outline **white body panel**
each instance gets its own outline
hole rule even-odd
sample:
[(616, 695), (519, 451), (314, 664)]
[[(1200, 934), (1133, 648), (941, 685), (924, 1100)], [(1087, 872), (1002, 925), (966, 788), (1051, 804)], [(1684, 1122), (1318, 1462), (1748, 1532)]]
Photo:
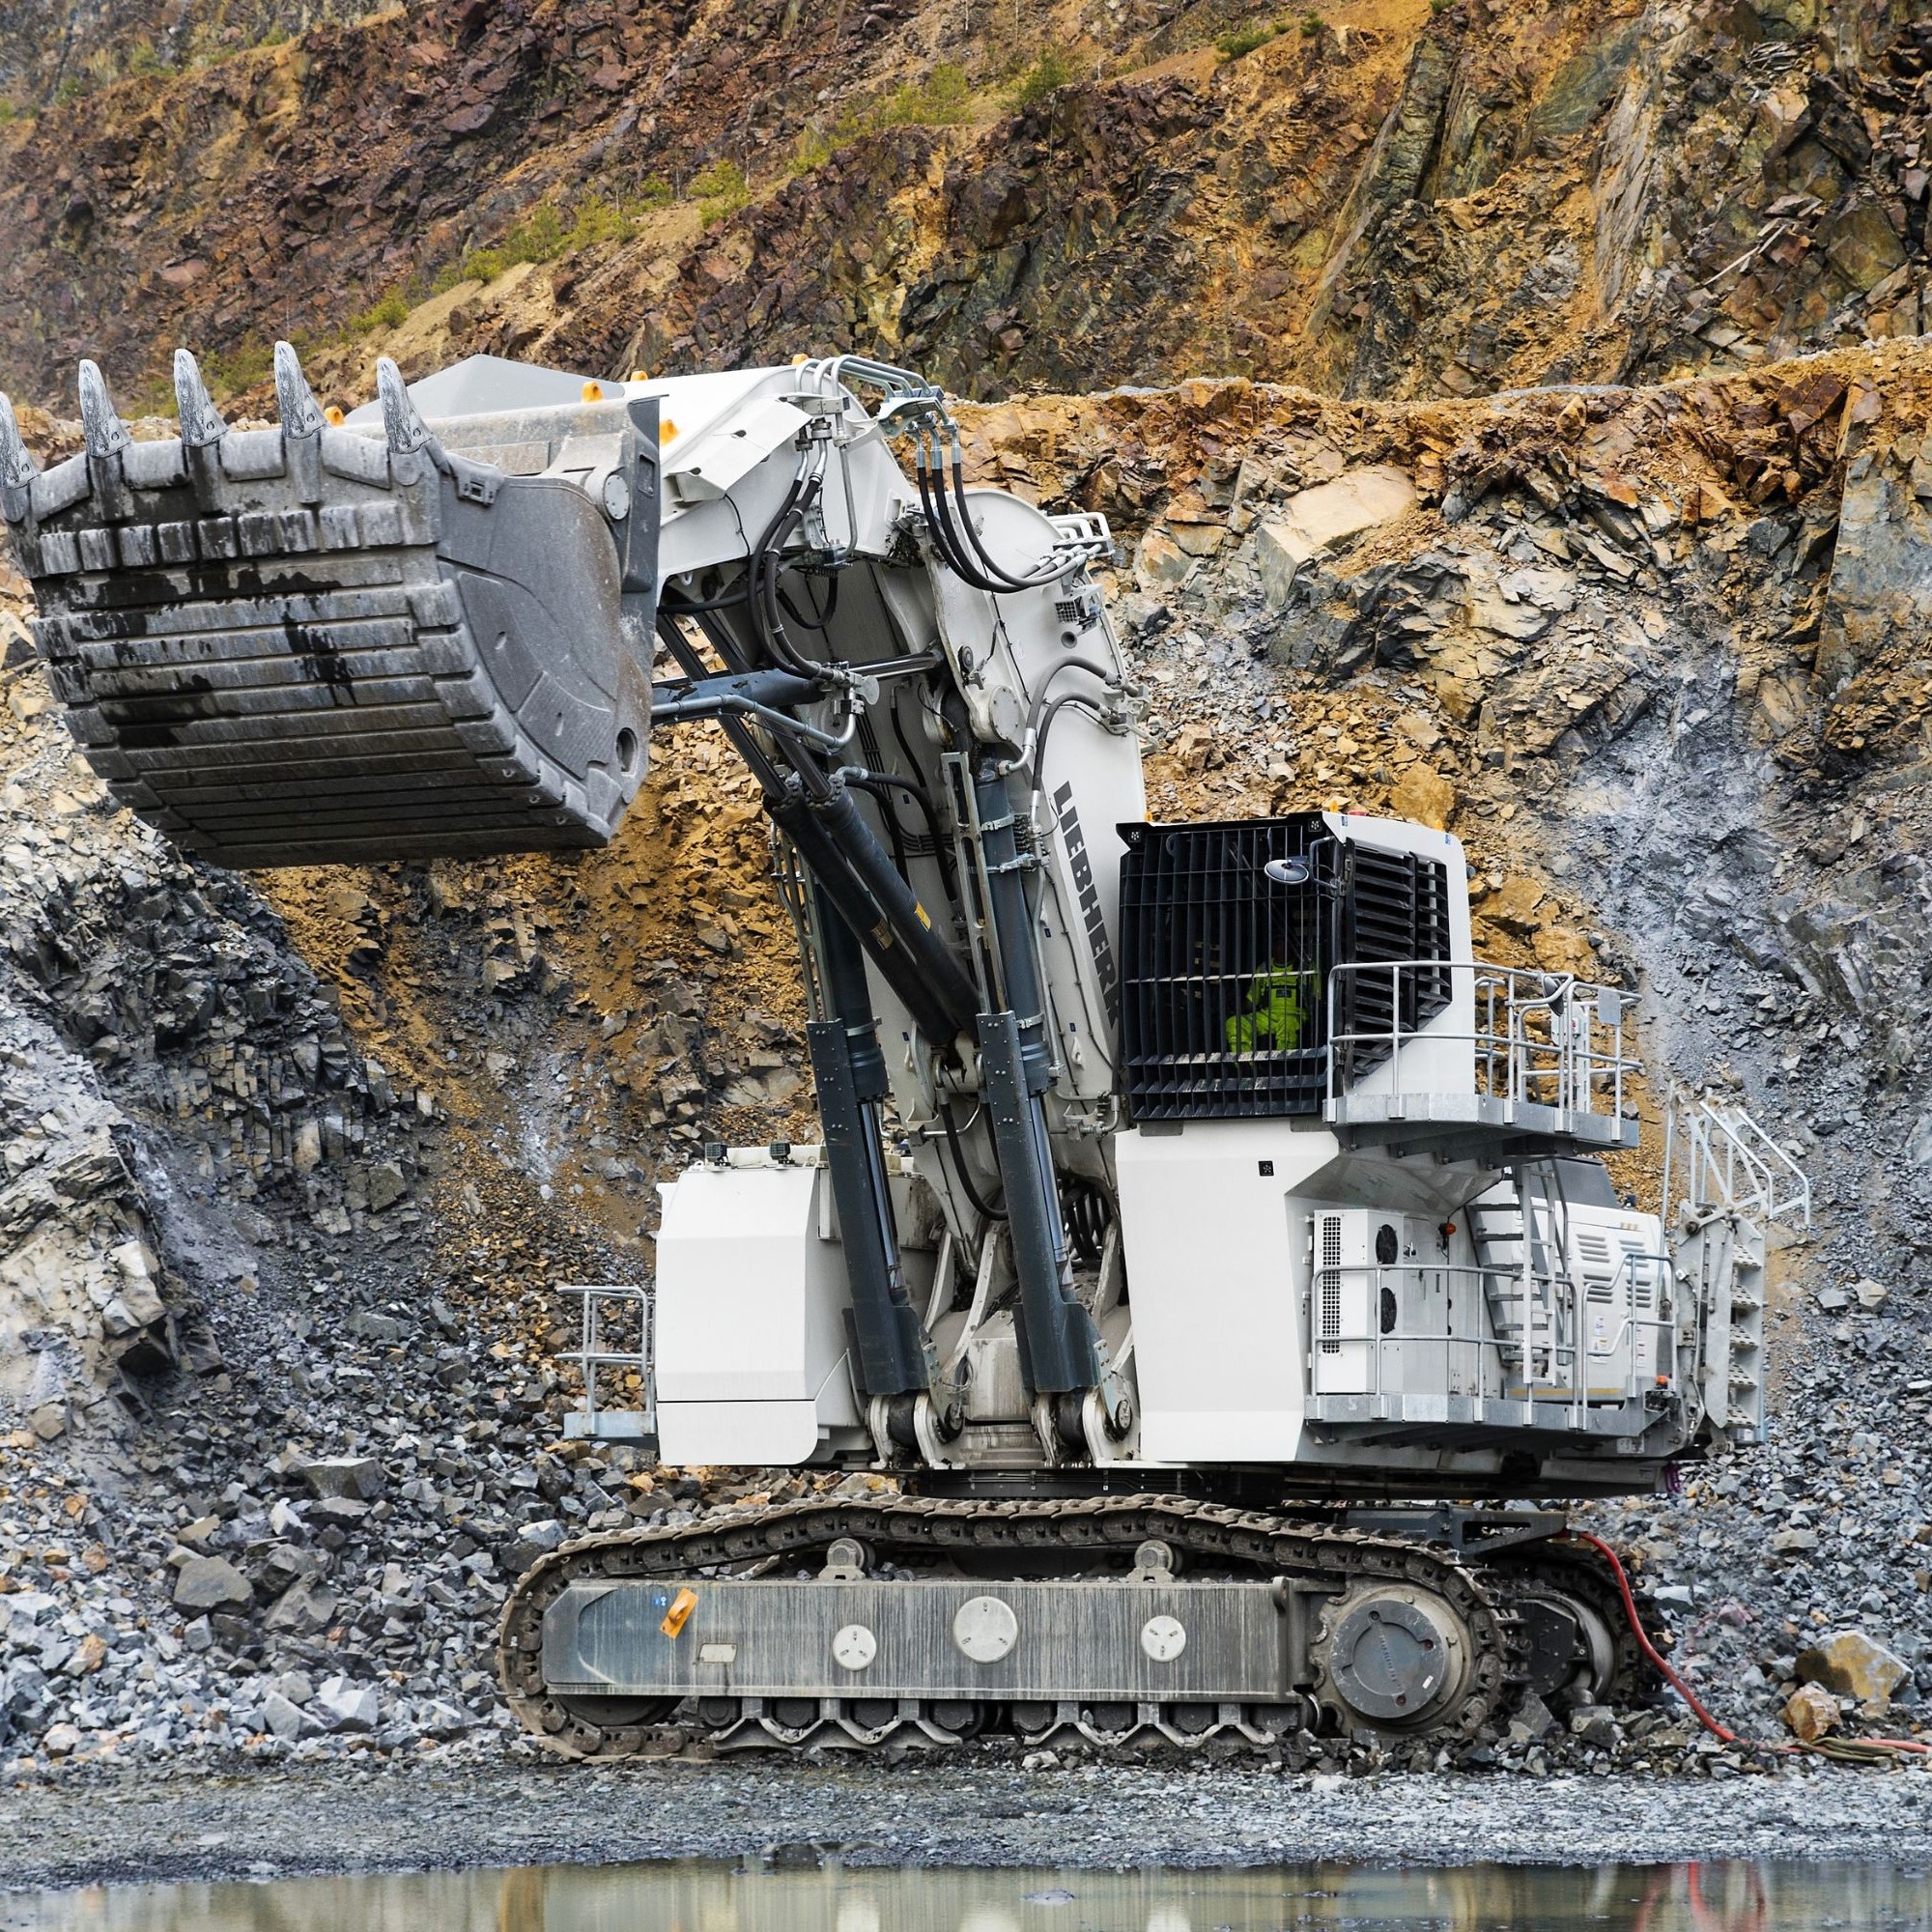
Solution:
[(1115, 1142), (1122, 1232), (1133, 1313), (1144, 1460), (1154, 1463), (1293, 1461), (1303, 1430), (1304, 1350), (1291, 1198), (1298, 1182), (1335, 1159), (1336, 1144), (1326, 1131), (1293, 1131), (1286, 1121), (1189, 1122), (1183, 1134), (1125, 1131)]
[(791, 1463), (808, 1461), (819, 1445), (821, 1430), (856, 1427), (860, 1419), (846, 1366), (842, 1250), (824, 1229), (819, 1196), (830, 1184), (820, 1167), (696, 1166), (663, 1190), (664, 1211), (658, 1241), (655, 1364), (661, 1452), (666, 1463)]

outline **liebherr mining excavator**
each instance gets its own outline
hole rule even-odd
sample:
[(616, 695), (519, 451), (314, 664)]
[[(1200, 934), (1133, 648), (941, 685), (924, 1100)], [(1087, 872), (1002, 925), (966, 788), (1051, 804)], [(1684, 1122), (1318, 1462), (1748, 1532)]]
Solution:
[(1094, 573), (1112, 549), (1107, 524), (969, 485), (944, 394), (910, 372), (855, 356), (652, 381), (605, 381), (478, 357), (410, 386), (384, 361), (374, 405), (325, 413), (286, 344), (276, 350), (277, 428), (229, 428), (182, 353), (177, 440), (132, 441), (93, 364), (80, 364), (84, 451), (42, 470), (0, 398), (0, 504), (41, 605), (36, 639), (76, 737), (117, 799), (208, 863), (242, 868), (604, 845), (641, 781), (652, 729), (713, 721), (762, 786), (779, 890), (798, 928), (822, 1145), (710, 1150), (664, 1192), (649, 1364), (663, 1461), (886, 1471), (892, 1484), (566, 1543), (515, 1584), (500, 1631), (503, 1683), (523, 1722), (567, 1754), (616, 1757), (683, 1731), (718, 1744), (955, 1742), (997, 1727), (1028, 1739), (1379, 1734), (1456, 1747), (1527, 1686), (1559, 1702), (1625, 1695), (1638, 1654), (1610, 1577), (1542, 1502), (1654, 1490), (1675, 1463), (1757, 1439), (1764, 1424), (1763, 1232), (1782, 1156), (1739, 1118), (1701, 1110), (1668, 1222), (1619, 1198), (1601, 1156), (1635, 1145), (1634, 1026), (1623, 991), (1473, 957), (1463, 854), (1444, 832), (1323, 810), (1235, 822), (1148, 823), (1131, 675)]

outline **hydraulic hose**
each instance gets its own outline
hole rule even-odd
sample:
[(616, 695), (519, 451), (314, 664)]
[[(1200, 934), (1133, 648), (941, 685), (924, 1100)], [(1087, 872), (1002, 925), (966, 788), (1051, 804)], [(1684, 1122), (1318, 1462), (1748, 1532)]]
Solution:
[(962, 447), (955, 429), (952, 441), (951, 480), (952, 493), (965, 536), (989, 576), (1003, 582), (1014, 592), (1042, 587), (1056, 581), (1067, 568), (1066, 563), (1051, 559), (1029, 576), (1018, 576), (1007, 571), (994, 560), (973, 525), (965, 495)]
[(948, 1145), (964, 1192), (970, 1205), (984, 1218), (990, 1221), (1006, 1221), (1006, 1209), (991, 1208), (980, 1196), (968, 1168), (950, 1102), (941, 1102), (939, 1113)]
[(775, 558), (814, 477), (809, 457), (800, 466), (782, 501), (752, 552), (749, 592), (753, 624), (768, 651), (781, 667), (800, 675), (815, 675), (815, 669), (796, 651), (785, 633), (773, 592), (776, 584)]

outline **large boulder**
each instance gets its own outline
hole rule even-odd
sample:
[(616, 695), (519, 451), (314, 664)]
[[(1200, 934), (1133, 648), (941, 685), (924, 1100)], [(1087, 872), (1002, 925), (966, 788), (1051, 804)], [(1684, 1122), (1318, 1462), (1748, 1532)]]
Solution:
[(197, 1614), (214, 1611), (242, 1610), (253, 1605), (254, 1589), (246, 1577), (222, 1557), (194, 1555), (182, 1565), (175, 1580), (172, 1602), (178, 1608)]
[(1882, 1709), (1910, 1673), (1907, 1665), (1888, 1649), (1861, 1632), (1846, 1631), (1835, 1634), (1801, 1654), (1796, 1661), (1797, 1674), (1804, 1682), (1818, 1685), (1833, 1692)]

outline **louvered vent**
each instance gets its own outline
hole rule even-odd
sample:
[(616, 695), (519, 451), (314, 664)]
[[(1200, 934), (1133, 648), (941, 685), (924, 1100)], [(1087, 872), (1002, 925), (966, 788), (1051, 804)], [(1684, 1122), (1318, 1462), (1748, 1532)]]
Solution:
[[(1414, 855), (1386, 853), (1351, 845), (1346, 848), (1341, 884), (1340, 957), (1351, 964), (1448, 961), (1450, 955), (1448, 877), (1445, 864)], [(1351, 1085), (1389, 1058), (1386, 1037), (1400, 1024), (1404, 1032), (1414, 1031), (1451, 1004), (1451, 974), (1445, 962), (1432, 972), (1426, 964), (1400, 974), (1366, 972), (1344, 975), (1337, 992), (1337, 1035), (1368, 1035), (1341, 1046), (1340, 1082)]]
[(1332, 1355), (1340, 1352), (1343, 1322), (1343, 1303), (1341, 1267), (1343, 1252), (1343, 1223), (1340, 1215), (1325, 1215), (1321, 1218), (1321, 1267), (1318, 1286), (1320, 1345), (1321, 1353)]

